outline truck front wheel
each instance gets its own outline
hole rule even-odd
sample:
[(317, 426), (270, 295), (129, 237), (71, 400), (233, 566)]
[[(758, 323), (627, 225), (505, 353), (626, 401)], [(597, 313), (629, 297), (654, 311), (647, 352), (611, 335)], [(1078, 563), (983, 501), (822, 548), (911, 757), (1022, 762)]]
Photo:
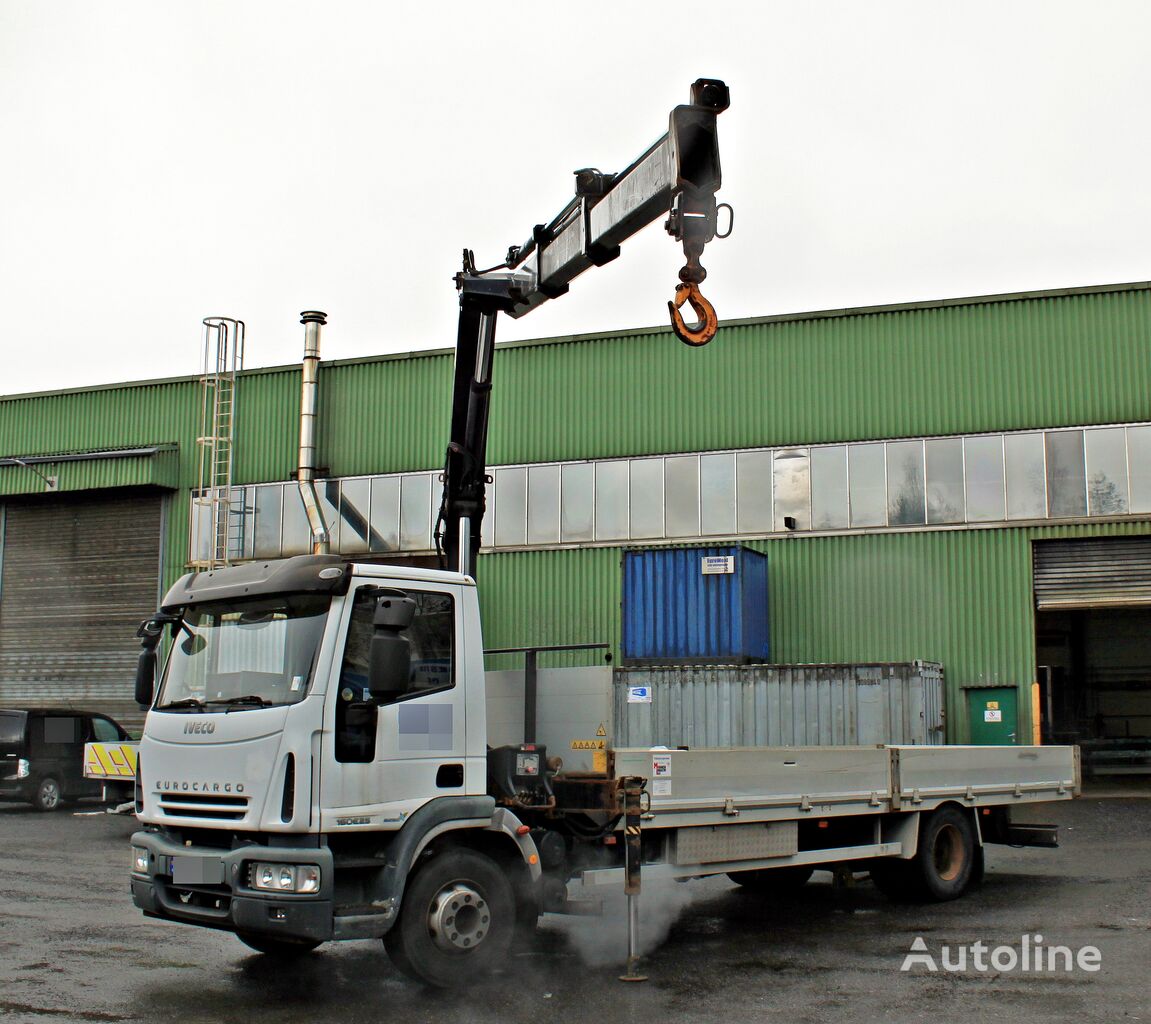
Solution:
[(477, 975), (505, 962), (515, 929), (515, 901), (509, 880), (492, 859), (470, 850), (456, 849), (431, 858), (411, 878), (404, 893), (398, 922), (384, 937), (385, 948), (398, 969), (414, 979), (444, 989), (472, 982)]
[(970, 815), (960, 808), (944, 806), (926, 817), (921, 825), (916, 855), (908, 860), (878, 860), (871, 863), (871, 877), (884, 894), (897, 901), (924, 902), (944, 902), (961, 896), (978, 872), (979, 851)]

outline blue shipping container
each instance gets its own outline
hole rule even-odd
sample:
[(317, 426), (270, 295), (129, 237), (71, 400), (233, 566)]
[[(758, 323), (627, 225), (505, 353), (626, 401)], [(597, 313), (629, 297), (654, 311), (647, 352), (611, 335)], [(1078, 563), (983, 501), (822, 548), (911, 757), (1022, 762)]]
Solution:
[(624, 664), (661, 663), (748, 663), (769, 661), (768, 588), (767, 556), (740, 546), (626, 550), (623, 563), (622, 642)]

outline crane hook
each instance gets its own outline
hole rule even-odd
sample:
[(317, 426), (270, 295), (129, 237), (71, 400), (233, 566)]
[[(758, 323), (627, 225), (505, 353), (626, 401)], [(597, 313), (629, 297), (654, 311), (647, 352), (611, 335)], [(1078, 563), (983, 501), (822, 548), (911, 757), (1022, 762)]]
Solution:
[[(674, 302), (669, 300), (668, 304), (673, 329), (676, 335), (686, 344), (693, 347), (703, 346), (714, 338), (718, 329), (718, 318), (713, 306), (701, 293), (697, 281), (677, 284)], [(689, 303), (699, 319), (694, 326), (687, 325), (680, 312), (680, 308), (685, 302)]]

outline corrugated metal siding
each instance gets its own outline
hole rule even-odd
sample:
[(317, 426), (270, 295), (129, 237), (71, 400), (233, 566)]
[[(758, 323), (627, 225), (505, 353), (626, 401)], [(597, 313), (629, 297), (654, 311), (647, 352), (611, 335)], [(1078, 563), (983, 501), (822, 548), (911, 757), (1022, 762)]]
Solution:
[(40, 475), (57, 478), (57, 490), (62, 493), (68, 492), (138, 486), (155, 486), (175, 489), (179, 484), (178, 452), (174, 450), (159, 452), (152, 455), (117, 458), (96, 458), (89, 460), (39, 463), (35, 465), (36, 473), (23, 466), (0, 466), (0, 496), (39, 495), (45, 493), (45, 484)]
[(1036, 543), (1034, 579), (1036, 607), (1041, 610), (1065, 608), (1091, 608), (1151, 606), (1151, 537), (1063, 541), (1049, 541)]
[[(301, 373), (299, 367), (267, 371), (252, 371), (241, 374), (236, 384), (236, 404), (233, 479), (235, 483), (247, 483), (286, 480), (298, 466), (299, 412)], [(320, 457), (327, 458), (321, 448)], [(319, 436), (323, 439), (322, 427)]]
[[(750, 545), (768, 553), (771, 570), (771, 631), (774, 661), (781, 663), (909, 662), (922, 658), (944, 665), (947, 707), (962, 707), (962, 688), (981, 685), (1029, 686), (1036, 678), (1031, 544), (1034, 539), (1147, 535), (1147, 523), (1004, 529), (933, 531), (813, 538), (792, 537)], [(620, 646), (620, 549), (483, 554), (478, 568), (487, 647), (607, 641), (618, 657)], [(964, 742), (966, 725), (954, 716), (948, 722), (948, 741)], [(587, 656), (554, 655), (548, 664), (587, 664)], [(1029, 701), (1020, 699), (1021, 714), (1028, 715)], [(490, 667), (515, 667), (513, 662), (493, 663)]]
[(158, 576), (162, 497), (128, 490), (113, 497), (89, 496), (6, 503), (2, 594), (0, 598), (0, 703), (77, 706), (107, 711), (117, 717), (136, 715), (132, 690), (139, 645), (134, 635), (138, 621), (155, 609)]
[[(942, 671), (939, 665), (921, 662), (897, 665), (798, 665), (634, 668), (617, 669), (613, 677), (615, 746), (714, 747), (903, 744), (940, 744), (943, 740), (943, 718), (940, 703)], [(651, 702), (629, 702), (629, 687), (648, 687)]]
[(199, 430), (200, 400), (199, 383), (190, 379), (0, 399), (0, 455), (47, 454), (145, 446), (169, 442), (180, 444), (179, 472), (181, 480), (190, 479), (195, 469), (193, 446)]
[[(406, 358), (398, 358), (357, 365), (343, 364), (320, 366), (321, 420), (319, 439), (322, 454), (337, 476), (433, 469), (442, 466), (448, 438), (451, 410), (452, 356), (444, 354), (425, 355), (415, 354)], [(503, 385), (497, 379), (496, 392)]]
[(1148, 345), (1151, 334), (1151, 294), (1146, 289), (867, 313), (819, 319), (798, 319), (724, 326), (714, 343), (701, 350), (688, 350), (663, 329), (568, 343), (505, 348), (497, 355), (489, 461), (493, 464), (766, 445), (973, 432), (1145, 418)]

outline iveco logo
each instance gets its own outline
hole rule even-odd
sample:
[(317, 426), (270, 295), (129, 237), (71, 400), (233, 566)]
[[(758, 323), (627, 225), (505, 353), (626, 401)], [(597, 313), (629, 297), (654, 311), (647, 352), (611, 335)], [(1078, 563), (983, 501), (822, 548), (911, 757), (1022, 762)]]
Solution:
[(214, 733), (216, 726), (215, 722), (192, 721), (185, 723), (184, 730), (184, 734), (209, 734)]

